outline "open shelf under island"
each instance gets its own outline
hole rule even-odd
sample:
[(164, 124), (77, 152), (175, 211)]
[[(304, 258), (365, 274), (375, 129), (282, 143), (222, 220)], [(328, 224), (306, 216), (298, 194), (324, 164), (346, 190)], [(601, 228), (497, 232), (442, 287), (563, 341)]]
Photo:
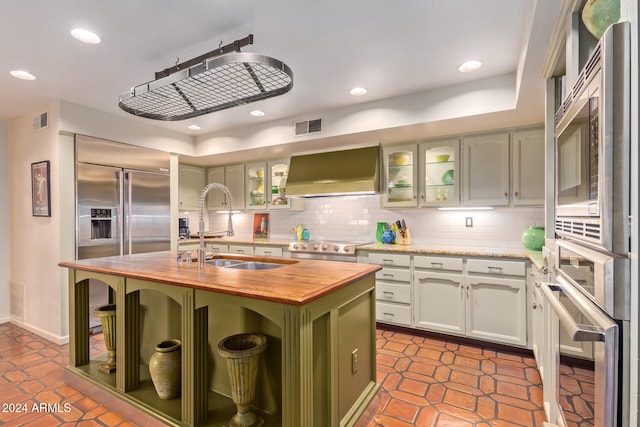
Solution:
[[(216, 255), (220, 259), (283, 264), (277, 268), (260, 270), (238, 269), (176, 261), (176, 253), (168, 251), (63, 262), (59, 265), (69, 269), (70, 345), (70, 362), (65, 374), (68, 382), (89, 384), (168, 425), (224, 426), (235, 412), (225, 362), (216, 352), (217, 344), (227, 336), (243, 333), (257, 333), (267, 336), (268, 344), (260, 363), (253, 410), (265, 420), (264, 426), (349, 426), (354, 424), (377, 390), (375, 352), (375, 272), (381, 268), (374, 265), (338, 262)], [(90, 357), (89, 348), (89, 284), (109, 287), (116, 310), (116, 373), (106, 374), (97, 369), (107, 354)], [(181, 369), (181, 396), (171, 400), (160, 400), (149, 377), (149, 359), (157, 343), (168, 339), (178, 339), (182, 342)]]

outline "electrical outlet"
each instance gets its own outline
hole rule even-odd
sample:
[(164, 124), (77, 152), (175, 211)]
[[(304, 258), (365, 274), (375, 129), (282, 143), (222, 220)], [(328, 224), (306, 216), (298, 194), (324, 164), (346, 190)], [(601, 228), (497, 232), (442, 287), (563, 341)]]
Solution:
[(353, 350), (351, 354), (351, 359), (352, 367), (351, 369), (353, 374), (357, 373), (358, 369), (358, 350), (357, 348)]
[(472, 228), (473, 226), (473, 217), (466, 217), (466, 227), (468, 228)]

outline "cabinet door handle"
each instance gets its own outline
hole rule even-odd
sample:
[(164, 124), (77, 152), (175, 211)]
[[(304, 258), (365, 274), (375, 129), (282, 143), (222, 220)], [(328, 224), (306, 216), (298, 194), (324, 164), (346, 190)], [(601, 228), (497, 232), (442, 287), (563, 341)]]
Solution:
[(504, 194), (504, 198), (507, 199), (508, 199), (508, 192), (505, 192)]
[(542, 305), (540, 304), (538, 304), (534, 302), (533, 304), (532, 302), (532, 306), (531, 306), (533, 310), (540, 308), (542, 308)]
[(517, 190), (514, 194), (515, 198), (518, 198), (518, 193)]

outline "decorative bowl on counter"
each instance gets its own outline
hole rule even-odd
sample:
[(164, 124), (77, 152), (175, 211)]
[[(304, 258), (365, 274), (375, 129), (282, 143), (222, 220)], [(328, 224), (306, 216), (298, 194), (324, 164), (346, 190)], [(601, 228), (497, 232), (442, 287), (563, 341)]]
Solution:
[(440, 155), (435, 155), (435, 161), (438, 162), (446, 162), (449, 160), (450, 156), (449, 154), (438, 154)]

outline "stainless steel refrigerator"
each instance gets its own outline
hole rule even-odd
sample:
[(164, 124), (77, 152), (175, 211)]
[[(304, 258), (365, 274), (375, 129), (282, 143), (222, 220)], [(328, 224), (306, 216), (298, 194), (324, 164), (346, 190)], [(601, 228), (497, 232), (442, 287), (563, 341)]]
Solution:
[[(168, 173), (169, 153), (84, 137), (76, 137), (76, 257), (80, 259), (169, 250), (170, 246), (170, 181)], [(100, 323), (93, 315), (93, 307), (108, 303), (108, 288), (102, 284), (90, 283), (90, 328), (96, 327)]]

